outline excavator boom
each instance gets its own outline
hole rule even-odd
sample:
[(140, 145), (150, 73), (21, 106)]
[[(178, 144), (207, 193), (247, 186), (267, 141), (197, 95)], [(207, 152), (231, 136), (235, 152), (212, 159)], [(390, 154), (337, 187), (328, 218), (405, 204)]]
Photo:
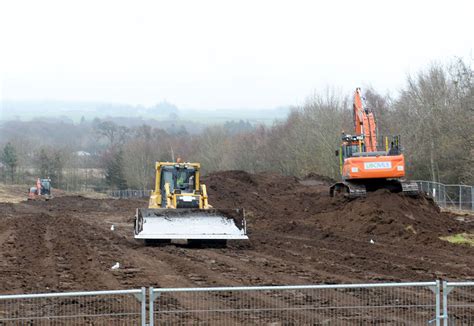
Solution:
[(355, 131), (356, 135), (363, 135), (365, 142), (365, 147), (367, 152), (375, 152), (377, 149), (377, 142), (376, 125), (374, 113), (370, 110), (364, 107), (363, 102), (363, 98), (361, 94), (361, 89), (357, 87), (354, 97), (353, 110), (354, 108), (354, 119)]

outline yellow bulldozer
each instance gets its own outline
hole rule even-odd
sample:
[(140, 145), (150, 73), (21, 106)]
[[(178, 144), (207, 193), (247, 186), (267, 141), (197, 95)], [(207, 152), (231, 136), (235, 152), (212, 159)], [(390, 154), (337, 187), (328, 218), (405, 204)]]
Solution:
[(155, 243), (167, 243), (173, 240), (187, 240), (188, 244), (215, 244), (221, 246), (225, 245), (228, 240), (248, 239), (246, 229), (246, 223), (243, 209), (215, 209), (209, 204), (206, 186), (200, 182), (200, 163), (183, 163), (179, 162), (156, 162), (155, 167), (156, 174), (155, 183), (155, 188), (150, 197), (148, 208), (144, 209), (137, 209), (134, 222), (135, 239), (144, 239), (146, 244)]

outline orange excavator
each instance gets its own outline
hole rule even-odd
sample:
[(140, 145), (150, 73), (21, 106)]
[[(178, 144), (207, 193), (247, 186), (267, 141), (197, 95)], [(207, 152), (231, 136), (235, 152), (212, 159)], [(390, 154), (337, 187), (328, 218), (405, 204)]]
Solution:
[(330, 187), (330, 196), (341, 195), (352, 198), (365, 196), (367, 192), (385, 188), (393, 192), (400, 192), (412, 196), (417, 196), (419, 192), (417, 183), (403, 180), (405, 173), (405, 163), (404, 156), (401, 152), (400, 136), (383, 137), (378, 139), (376, 123), (374, 112), (365, 105), (360, 88), (357, 88), (354, 94), (353, 111), (355, 130), (355, 135), (342, 134), (342, 146), (335, 152), (339, 159), (342, 181), (334, 184)]

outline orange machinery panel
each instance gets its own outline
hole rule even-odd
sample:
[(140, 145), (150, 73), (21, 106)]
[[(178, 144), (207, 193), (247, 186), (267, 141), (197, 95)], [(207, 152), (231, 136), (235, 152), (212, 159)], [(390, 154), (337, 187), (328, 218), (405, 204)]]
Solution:
[(398, 155), (385, 156), (354, 157), (346, 158), (344, 161), (342, 177), (347, 180), (354, 179), (364, 179), (387, 178), (401, 178), (405, 176), (405, 163), (403, 154)]
[(353, 107), (354, 111), (354, 117), (355, 131), (356, 135), (363, 135), (365, 140), (366, 152), (373, 152), (377, 150), (376, 129), (375, 117), (373, 113), (364, 109), (363, 104), (361, 92), (360, 88), (357, 88), (354, 97)]

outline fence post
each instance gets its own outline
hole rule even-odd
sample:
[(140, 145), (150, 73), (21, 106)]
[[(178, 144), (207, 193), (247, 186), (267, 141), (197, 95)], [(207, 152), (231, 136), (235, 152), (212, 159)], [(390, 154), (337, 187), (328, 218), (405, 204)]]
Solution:
[(435, 301), (435, 305), (436, 321), (436, 326), (440, 326), (440, 312), (441, 314), (440, 307), (441, 303), (440, 293), (441, 295), (440, 288), (440, 281), (436, 279)]
[(443, 207), (446, 208), (446, 187), (443, 183)]
[(462, 201), (462, 186), (458, 185), (459, 189), (459, 210), (462, 210), (462, 205), (461, 207)]
[(146, 289), (147, 288), (143, 287), (141, 289), (141, 324), (142, 326), (146, 326)]
[(448, 309), (448, 296), (450, 292), (455, 288), (451, 286), (450, 287), (447, 281), (443, 281), (443, 317), (444, 321), (443, 322), (443, 326), (448, 326), (449, 322)]
[(154, 299), (155, 301), (154, 294), (154, 289), (155, 288), (151, 287), (149, 289), (149, 326), (154, 326)]

